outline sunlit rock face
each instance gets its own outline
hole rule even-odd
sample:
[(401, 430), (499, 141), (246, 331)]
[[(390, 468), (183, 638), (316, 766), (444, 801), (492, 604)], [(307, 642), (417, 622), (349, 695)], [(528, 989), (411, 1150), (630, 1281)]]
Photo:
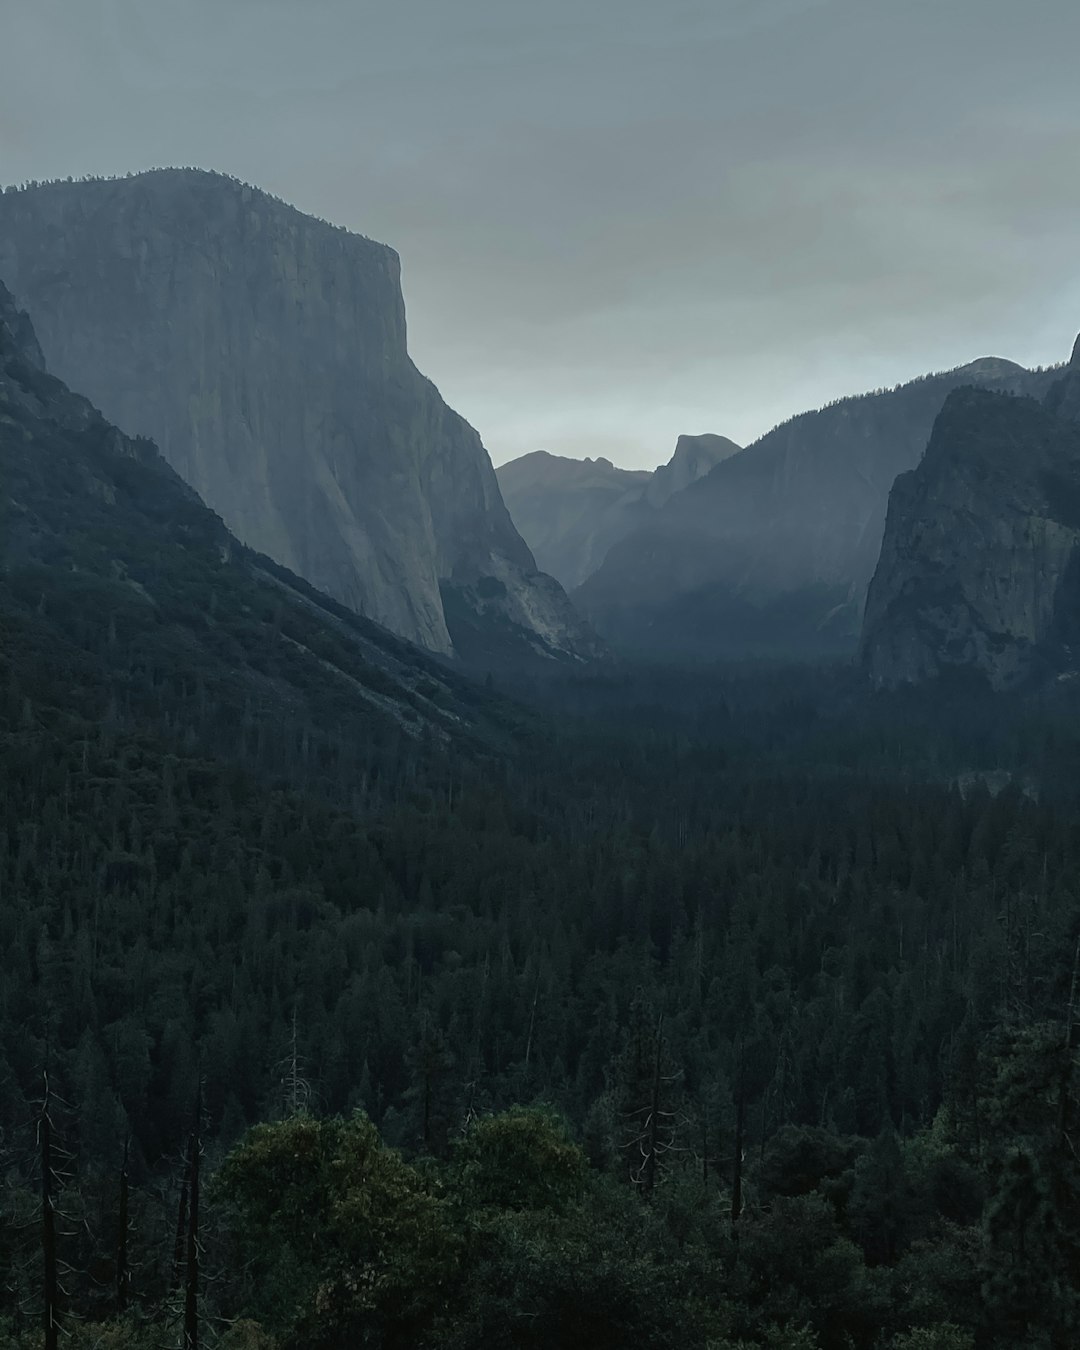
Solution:
[(1080, 426), (1066, 413), (1076, 406), (1080, 374), (1074, 365), (1050, 390), (1044, 403), (966, 388), (951, 394), (935, 424), (926, 453), (917, 468), (899, 477), (892, 491), (880, 560), (868, 593), (862, 640), (862, 660), (873, 681), (882, 686), (918, 683), (954, 669), (980, 673), (995, 689), (1008, 689), (1041, 677), (1080, 668)]
[(547, 656), (579, 658), (593, 654), (597, 644), (558, 586), (541, 575), (505, 509), (491, 462), (476, 432), (446, 404), (408, 358), (398, 255), (390, 248), (319, 221), (231, 178), (194, 171), (162, 170), (113, 181), (46, 184), (0, 194), (0, 273), (33, 320), (51, 370), (87, 395), (125, 432), (152, 436), (166, 458), (239, 537), (362, 614), (436, 652), (456, 650), (448, 610), (467, 620), (467, 637), (494, 624), (500, 641)]

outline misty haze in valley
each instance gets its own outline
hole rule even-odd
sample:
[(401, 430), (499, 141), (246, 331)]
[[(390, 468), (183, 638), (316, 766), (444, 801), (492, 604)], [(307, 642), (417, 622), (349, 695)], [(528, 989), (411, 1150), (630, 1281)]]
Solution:
[(687, 0), (524, 9), (486, 1), (155, 6), (48, 0), (5, 16), (0, 139), (0, 1350), (1069, 1350), (1080, 1341), (1080, 376), (1076, 61), (1080, 11), (1060, 0), (885, 6), (846, 0)]

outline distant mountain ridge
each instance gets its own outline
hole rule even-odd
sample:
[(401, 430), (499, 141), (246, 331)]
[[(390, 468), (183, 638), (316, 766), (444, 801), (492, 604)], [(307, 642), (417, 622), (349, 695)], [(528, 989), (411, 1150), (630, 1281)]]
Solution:
[(672, 458), (654, 471), (620, 469), (604, 458), (578, 460), (538, 450), (501, 466), (496, 471), (510, 514), (543, 570), (556, 577), (568, 590), (578, 586), (600, 566), (612, 546), (652, 516), (675, 493), (683, 490), (741, 447), (721, 435), (680, 435)]
[(845, 399), (790, 419), (671, 498), (661, 510), (612, 547), (602, 565), (572, 594), (600, 632), (620, 649), (672, 659), (711, 659), (752, 655), (798, 658), (855, 653), (866, 591), (880, 552), (889, 491), (897, 475), (918, 463), (938, 412), (952, 388), (971, 383), (1012, 392), (1042, 394), (1055, 377), (1053, 372), (1032, 372), (1000, 358), (985, 358), (952, 371), (930, 375), (895, 388)]
[(1080, 338), (1069, 365), (1040, 401), (996, 395), (969, 387), (952, 392), (937, 419), (925, 455), (917, 467), (897, 478), (892, 490), (880, 559), (868, 592), (861, 646), (862, 662), (879, 687), (918, 683), (956, 669), (983, 675), (995, 689), (1008, 689), (1049, 674), (1080, 672)]
[(245, 543), (277, 560), (353, 610), (434, 651), (447, 655), (476, 647), (569, 660), (590, 659), (601, 647), (553, 580), (541, 574), (503, 505), (494, 471), (477, 433), (445, 403), (408, 357), (398, 256), (392, 249), (304, 214), (234, 179), (194, 170), (158, 170), (122, 179), (43, 184), (0, 194), (0, 274), (30, 314), (52, 370), (88, 394), (114, 424), (155, 439), (165, 457)]

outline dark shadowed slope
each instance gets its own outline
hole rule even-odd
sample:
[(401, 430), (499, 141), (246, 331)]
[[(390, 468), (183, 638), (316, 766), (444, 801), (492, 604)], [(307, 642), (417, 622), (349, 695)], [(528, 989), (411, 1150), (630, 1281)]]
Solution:
[(539, 565), (570, 589), (579, 584), (601, 564), (609, 546), (635, 525), (640, 517), (642, 494), (651, 477), (648, 471), (623, 470), (604, 458), (578, 460), (537, 450), (499, 467), (497, 473), (504, 499), (517, 528), (528, 542)]
[(487, 628), (507, 651), (578, 660), (595, 654), (596, 642), (558, 586), (539, 574), (502, 502), (494, 471), (477, 433), (445, 403), (408, 357), (398, 255), (392, 249), (320, 221), (222, 175), (164, 169), (119, 180), (46, 184), (0, 194), (0, 275), (31, 313), (51, 370), (91, 398), (116, 425), (154, 438), (165, 458), (243, 542), (272, 557), (353, 610), (432, 650), (448, 655), (455, 647), (446, 608), (466, 618), (468, 633)]
[(708, 434), (697, 436), (680, 436), (672, 459), (652, 472), (620, 469), (604, 458), (578, 460), (537, 451), (501, 466), (497, 472), (503, 495), (517, 528), (531, 548), (539, 565), (569, 589), (581, 585), (602, 563), (612, 545), (650, 520), (667, 499), (704, 475), (721, 460), (739, 451), (739, 447), (725, 437)]
[(865, 593), (880, 550), (889, 490), (897, 474), (918, 463), (936, 416), (950, 390), (964, 383), (1027, 392), (1044, 390), (1053, 377), (1050, 372), (1030, 373), (1009, 361), (986, 359), (947, 373), (927, 377), (892, 390), (848, 399), (789, 420), (673, 498), (653, 520), (613, 547), (602, 567), (574, 595), (605, 636), (623, 648), (664, 656), (708, 658), (747, 654), (795, 656), (850, 653), (856, 646)]
[(310, 745), (313, 761), (347, 759), (373, 742), (482, 743), (492, 734), (499, 716), (494, 700), (417, 648), (326, 598), (278, 565), (242, 546), (145, 439), (129, 439), (46, 370), (29, 322), (0, 285), (0, 645), (13, 679), (35, 698), (116, 722), (188, 734), (244, 752), (269, 748), (277, 737)]

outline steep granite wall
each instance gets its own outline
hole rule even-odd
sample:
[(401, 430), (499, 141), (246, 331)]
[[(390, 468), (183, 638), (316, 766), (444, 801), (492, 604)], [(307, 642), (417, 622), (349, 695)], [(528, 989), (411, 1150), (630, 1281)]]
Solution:
[(893, 488), (879, 563), (868, 593), (862, 640), (862, 660), (873, 681), (882, 687), (921, 682), (955, 668), (981, 672), (994, 688), (1005, 689), (1052, 671), (1076, 670), (1080, 659), (1080, 427), (1030, 399), (1005, 397), (966, 387), (951, 394), (937, 420), (924, 457), (917, 468), (900, 476)]
[(538, 575), (532, 556), (509, 520), (489, 458), (475, 431), (448, 407), (408, 358), (398, 258), (392, 249), (305, 215), (223, 175), (165, 169), (120, 180), (46, 184), (0, 195), (0, 276), (30, 313), (51, 369), (95, 400), (107, 417), (130, 433), (152, 435), (166, 458), (244, 542), (276, 559), (352, 609), (437, 652), (454, 649), (444, 602), (449, 591), (468, 612), (480, 582), (494, 577), (497, 595), (486, 602), (509, 639), (550, 655), (589, 655), (596, 643), (558, 587)]
[(312, 736), (336, 757), (374, 733), (477, 746), (503, 734), (474, 686), (438, 660), (329, 599), (268, 558), (243, 547), (145, 438), (129, 438), (106, 421), (95, 407), (48, 372), (28, 317), (0, 282), (0, 652), (14, 680), (21, 670), (26, 691), (38, 696), (34, 672), (51, 688), (42, 706), (62, 707), (77, 719), (102, 714), (113, 699), (118, 726), (171, 727), (177, 712), (211, 744), (231, 737), (232, 752), (247, 756), (252, 729), (287, 726), (291, 755)]

